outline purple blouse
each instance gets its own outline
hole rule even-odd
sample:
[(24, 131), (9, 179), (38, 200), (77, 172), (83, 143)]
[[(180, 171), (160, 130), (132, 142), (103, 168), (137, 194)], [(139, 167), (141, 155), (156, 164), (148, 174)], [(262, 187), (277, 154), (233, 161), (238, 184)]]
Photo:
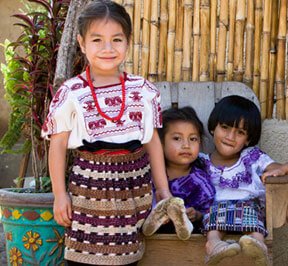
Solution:
[(186, 176), (179, 177), (169, 181), (169, 187), (171, 192), (173, 196), (182, 198), (184, 200), (186, 208), (191, 207), (195, 208), (196, 210), (202, 212), (200, 213), (205, 213), (213, 203), (215, 194), (215, 189), (212, 183), (208, 174), (203, 170), (197, 167), (192, 166), (190, 173)]

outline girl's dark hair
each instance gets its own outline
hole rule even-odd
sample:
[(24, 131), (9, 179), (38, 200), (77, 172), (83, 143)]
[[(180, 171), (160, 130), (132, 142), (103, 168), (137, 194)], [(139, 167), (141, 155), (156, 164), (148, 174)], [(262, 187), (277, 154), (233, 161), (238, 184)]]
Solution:
[(211, 135), (213, 135), (212, 131), (213, 132), (218, 124), (225, 124), (232, 127), (239, 127), (240, 122), (243, 120), (244, 122), (244, 129), (247, 131), (249, 144), (247, 146), (255, 146), (259, 141), (261, 134), (261, 115), (259, 110), (253, 102), (246, 98), (237, 95), (233, 95), (221, 99), (216, 105), (212, 111), (208, 120), (208, 129)]
[(163, 127), (158, 129), (159, 136), (162, 142), (164, 141), (165, 134), (166, 134), (168, 130), (169, 124), (179, 121), (188, 122), (194, 125), (198, 132), (201, 139), (201, 141), (204, 132), (203, 125), (199, 118), (198, 118), (197, 114), (193, 108), (188, 106), (187, 107), (179, 108), (180, 109), (174, 108), (170, 108), (162, 112), (162, 115)]
[(109, 20), (110, 19), (120, 24), (126, 37), (129, 43), (132, 31), (132, 27), (131, 20), (129, 15), (126, 11), (124, 7), (112, 1), (108, 0), (93, 0), (90, 4), (86, 5), (80, 14), (78, 18), (78, 26), (79, 34), (84, 38), (87, 32), (89, 27), (93, 21), (100, 19), (105, 19)]

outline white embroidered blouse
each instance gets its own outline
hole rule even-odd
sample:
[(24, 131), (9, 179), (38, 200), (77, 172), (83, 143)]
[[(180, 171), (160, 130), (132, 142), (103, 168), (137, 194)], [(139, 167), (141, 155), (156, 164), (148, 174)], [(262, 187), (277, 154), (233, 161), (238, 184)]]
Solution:
[(207, 172), (210, 176), (213, 184), (216, 190), (216, 194), (215, 201), (230, 200), (246, 200), (254, 198), (259, 198), (264, 200), (265, 194), (265, 187), (261, 180), (261, 176), (268, 165), (274, 162), (267, 154), (263, 152), (257, 147), (248, 147), (241, 152), (239, 160), (233, 165), (229, 167), (214, 166), (211, 161), (209, 155), (201, 153), (199, 156), (204, 163)]
[[(125, 99), (125, 108), (122, 118), (116, 123), (103, 118), (98, 112), (93, 99), (88, 82), (82, 76), (78, 76), (68, 80), (60, 87), (54, 96), (50, 105), (49, 113), (42, 128), (42, 136), (48, 138), (50, 135), (62, 132), (70, 131), (68, 143), (68, 149), (74, 149), (83, 145), (82, 140), (93, 142), (99, 140), (114, 143), (122, 143), (134, 140), (139, 140), (143, 144), (147, 143), (151, 140), (154, 128), (162, 127), (160, 100), (160, 94), (157, 88), (153, 84), (141, 77), (124, 73), (125, 87), (126, 96)], [(118, 115), (120, 111), (122, 100), (121, 83), (109, 86), (97, 87), (95, 91), (101, 110), (109, 116), (114, 117)]]

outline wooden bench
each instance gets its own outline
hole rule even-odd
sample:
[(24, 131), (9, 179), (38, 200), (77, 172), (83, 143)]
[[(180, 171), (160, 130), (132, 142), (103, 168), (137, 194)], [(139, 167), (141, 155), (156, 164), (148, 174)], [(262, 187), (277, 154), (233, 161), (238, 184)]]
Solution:
[[(189, 105), (193, 107), (202, 121), (205, 127), (205, 133), (203, 149), (204, 152), (210, 152), (213, 148), (212, 138), (208, 132), (207, 127), (207, 123), (209, 115), (215, 104), (222, 98), (229, 95), (239, 95), (247, 98), (251, 100), (259, 107), (259, 103), (258, 99), (251, 89), (242, 83), (236, 82), (224, 82), (220, 83), (212, 82), (183, 82), (177, 83), (161, 82), (155, 84), (160, 90), (162, 97), (161, 104), (163, 110), (172, 106), (183, 107)], [(193, 233), (189, 240), (185, 241), (179, 240), (175, 234), (156, 234), (146, 238), (146, 251), (143, 258), (138, 264), (139, 266), (154, 265), (180, 266), (191, 265), (196, 266), (204, 265), (206, 238), (202, 235)], [(273, 230), (283, 226), (287, 223), (288, 215), (288, 176), (274, 178), (270, 176), (267, 180), (266, 189), (266, 201), (267, 227), (269, 234), (266, 239), (266, 243), (269, 249), (269, 256), (272, 264), (273, 260), (272, 245), (278, 239), (273, 239)], [(252, 259), (244, 256), (242, 253), (232, 258), (224, 259), (219, 265), (224, 266), (228, 265), (239, 266), (251, 266), (255, 264)], [(240, 236), (234, 235), (227, 235), (226, 238), (231, 239), (238, 240)]]

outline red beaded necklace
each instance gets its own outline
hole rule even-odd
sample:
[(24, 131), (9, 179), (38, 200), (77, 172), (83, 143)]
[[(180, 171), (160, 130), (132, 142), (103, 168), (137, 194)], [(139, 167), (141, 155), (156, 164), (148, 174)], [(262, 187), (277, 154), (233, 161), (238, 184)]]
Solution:
[(90, 73), (90, 69), (89, 64), (86, 68), (86, 75), (89, 85), (94, 101), (96, 107), (99, 114), (106, 119), (111, 121), (114, 123), (115, 123), (120, 120), (123, 115), (125, 107), (125, 83), (124, 79), (121, 74), (120, 76), (120, 79), (122, 87), (122, 101), (120, 111), (118, 115), (114, 117), (110, 117), (103, 112), (102, 111), (99, 104), (95, 91), (91, 78)]

